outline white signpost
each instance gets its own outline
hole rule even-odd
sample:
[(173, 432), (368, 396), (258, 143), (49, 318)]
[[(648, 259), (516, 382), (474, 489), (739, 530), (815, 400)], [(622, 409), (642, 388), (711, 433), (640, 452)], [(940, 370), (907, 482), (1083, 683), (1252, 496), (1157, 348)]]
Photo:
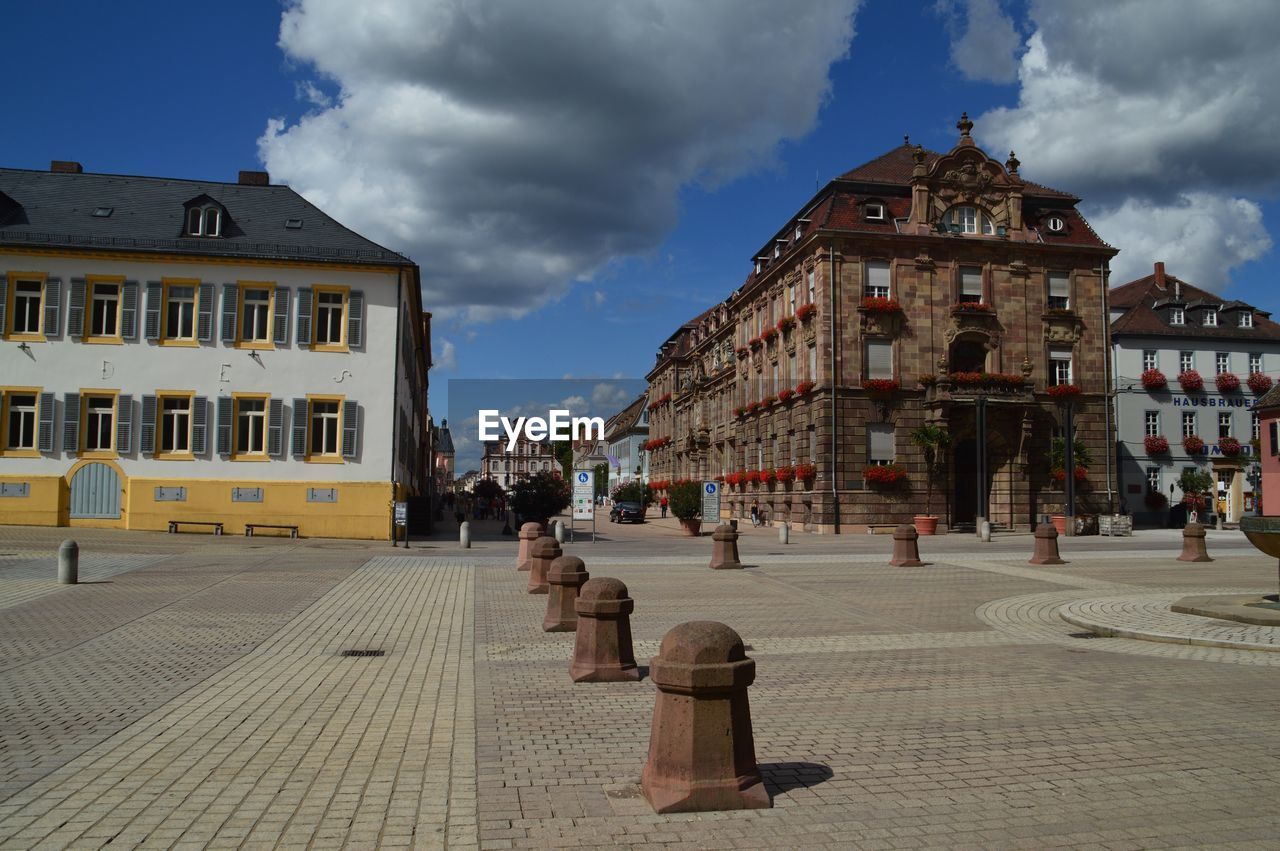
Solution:
[(393, 520), (395, 528), (393, 532), (393, 546), (396, 546), (396, 539), (399, 535), (400, 529), (405, 529), (404, 536), (406, 547), (408, 549), (407, 530), (407, 501), (395, 501), (394, 506)]
[(591, 521), (593, 543), (595, 539), (595, 505), (594, 470), (576, 470), (573, 475), (571, 531), (576, 527), (576, 523), (579, 519)]
[(721, 499), (720, 484), (715, 481), (703, 482), (701, 514), (703, 523), (711, 523), (714, 527), (720, 525), (720, 503)]

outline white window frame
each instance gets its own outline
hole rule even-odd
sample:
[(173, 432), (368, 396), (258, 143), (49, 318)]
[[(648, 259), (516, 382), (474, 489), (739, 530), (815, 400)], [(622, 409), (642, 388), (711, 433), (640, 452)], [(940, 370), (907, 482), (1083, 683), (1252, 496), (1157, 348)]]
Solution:
[[(169, 284), (165, 289), (164, 340), (195, 341), (197, 328), (196, 317), (196, 308), (198, 288), (195, 284)], [(177, 308), (176, 315), (173, 308)], [(189, 295), (184, 293), (189, 291)]]
[(1145, 412), (1144, 422), (1145, 428), (1145, 437), (1160, 436), (1160, 414), (1158, 410), (1149, 410)]
[(1159, 467), (1150, 466), (1146, 468), (1147, 493), (1160, 493), (1162, 487), (1161, 476), (1161, 472)]
[(1216, 327), (1218, 324), (1218, 315), (1216, 310), (1209, 309), (1204, 312), (1203, 317), (1203, 325), (1206, 327)]
[(866, 260), (864, 264), (864, 298), (889, 298), (891, 291), (891, 264), (885, 260)]
[[(312, 399), (309, 404), (309, 457), (341, 457), (341, 439), (342, 435), (341, 420), (342, 403), (334, 399)], [(506, 468), (510, 470), (510, 460)]]
[(1185, 316), (1183, 308), (1171, 308), (1170, 315), (1170, 325), (1181, 326), (1185, 324)]
[(1230, 371), (1230, 358), (1229, 353), (1221, 352), (1215, 353), (1215, 364), (1216, 374), (1223, 374)]
[(1073, 383), (1073, 374), (1072, 353), (1070, 349), (1055, 349), (1049, 349), (1049, 367), (1048, 374), (1050, 381), (1050, 386), (1064, 385)]
[(193, 399), (186, 395), (161, 395), (159, 402), (159, 434), (157, 442), (157, 454), (163, 455), (174, 454), (187, 454), (191, 452), (191, 430)]
[[(90, 300), (89, 333), (88, 338), (108, 338), (119, 337), (121, 333), (120, 321), (121, 283), (96, 281), (89, 284), (91, 293)], [(99, 328), (99, 318), (103, 322)]]
[(1193, 371), (1195, 362), (1194, 352), (1188, 351), (1180, 351), (1179, 356), (1179, 361), (1180, 373)]
[[(345, 339), (345, 306), (347, 298), (345, 293), (335, 290), (321, 290), (315, 293), (315, 346), (342, 346)], [(337, 337), (331, 337), (336, 327)], [(332, 302), (336, 299), (336, 305)]]
[(1233, 437), (1233, 416), (1231, 412), (1219, 412), (1218, 417), (1218, 439), (1220, 440)]
[(1195, 411), (1182, 411), (1181, 434), (1183, 438), (1189, 437), (1197, 434), (1197, 416)]
[(242, 309), (240, 342), (269, 343), (273, 339), (272, 328), (272, 289), (265, 287), (245, 286), (242, 292), (241, 305)]
[(261, 456), (266, 454), (267, 408), (267, 400), (262, 398), (245, 397), (236, 399), (235, 456)]
[(1253, 315), (1251, 311), (1246, 310), (1239, 313), (1239, 327), (1246, 328), (1253, 328)]
[[(10, 323), (10, 333), (17, 335), (39, 335), (43, 333), (44, 282), (38, 279), (18, 277), (13, 282), (13, 308)], [(34, 313), (35, 327), (27, 327), (26, 322), (31, 318)], [(35, 287), (34, 291), (23, 292), (24, 287)], [(30, 304), (34, 300), (34, 310)], [(19, 327), (20, 320), (24, 325)]]
[(865, 218), (869, 221), (884, 221), (886, 218), (885, 206), (880, 203), (868, 203), (865, 208), (866, 212)]
[(1249, 372), (1251, 375), (1255, 373), (1262, 372), (1262, 355), (1259, 353), (1250, 353), (1248, 356), (1249, 368)]
[(1154, 369), (1158, 369), (1158, 354), (1157, 350), (1144, 350), (1142, 355), (1143, 359), (1143, 371)]
[(1070, 310), (1070, 273), (1063, 271), (1048, 271), (1047, 276), (1047, 304), (1049, 309)]
[[(84, 448), (86, 452), (114, 452), (116, 396), (99, 396), (90, 394), (86, 397), (85, 404), (84, 437)], [(101, 439), (105, 434), (105, 446)]]

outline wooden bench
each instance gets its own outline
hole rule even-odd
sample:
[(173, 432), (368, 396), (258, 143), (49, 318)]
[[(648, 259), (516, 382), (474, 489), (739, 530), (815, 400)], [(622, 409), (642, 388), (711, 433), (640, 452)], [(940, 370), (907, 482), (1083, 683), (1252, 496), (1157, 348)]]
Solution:
[(270, 524), (252, 523), (250, 524), (245, 524), (245, 537), (252, 537), (256, 529), (271, 529), (288, 530), (290, 533), (290, 537), (294, 539), (298, 538), (298, 526), (294, 525), (282, 525)]
[(223, 522), (179, 520), (170, 520), (168, 523), (168, 532), (172, 534), (178, 532), (180, 525), (197, 526), (205, 526), (212, 527), (214, 535), (222, 535), (223, 531)]

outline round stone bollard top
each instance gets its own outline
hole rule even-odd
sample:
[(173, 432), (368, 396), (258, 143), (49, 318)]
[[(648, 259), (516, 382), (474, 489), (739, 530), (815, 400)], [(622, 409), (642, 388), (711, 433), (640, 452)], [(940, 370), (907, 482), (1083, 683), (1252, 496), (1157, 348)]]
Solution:
[(79, 549), (78, 544), (75, 540), (68, 539), (61, 542), (59, 549), (60, 553), (77, 554)]
[(521, 527), (518, 534), (523, 538), (536, 539), (543, 536), (544, 530), (541, 524), (534, 522), (525, 522)]
[(582, 559), (574, 556), (559, 556), (552, 561), (548, 573), (548, 582), (552, 584), (561, 585), (580, 586), (589, 580), (589, 575), (586, 570)]
[(554, 538), (549, 536), (542, 536), (533, 542), (531, 546), (530, 554), (532, 558), (547, 559), (555, 559), (561, 556), (563, 552), (558, 541)]
[(1188, 522), (1185, 526), (1183, 532), (1184, 537), (1206, 537), (1206, 531), (1204, 526), (1196, 522)]
[(1039, 538), (1052, 538), (1056, 539), (1059, 535), (1055, 526), (1050, 523), (1041, 523), (1035, 528), (1034, 537)]
[(580, 589), (578, 598), (575, 605), (576, 610), (579, 614), (596, 615), (610, 615), (629, 614), (634, 611), (634, 600), (628, 597), (628, 589), (622, 581), (611, 577), (599, 577), (586, 580)]
[(711, 621), (693, 621), (678, 625), (667, 632), (661, 643), (659, 654), (651, 659), (650, 678), (664, 691), (695, 695), (747, 688), (755, 679), (755, 661), (746, 656), (742, 639), (733, 629), (722, 623)]
[(914, 525), (910, 524), (900, 524), (895, 529), (893, 536), (895, 540), (914, 540), (918, 539), (919, 535)]
[(712, 536), (713, 541), (736, 541), (739, 536), (737, 531), (734, 527), (727, 524), (722, 524), (715, 529)]

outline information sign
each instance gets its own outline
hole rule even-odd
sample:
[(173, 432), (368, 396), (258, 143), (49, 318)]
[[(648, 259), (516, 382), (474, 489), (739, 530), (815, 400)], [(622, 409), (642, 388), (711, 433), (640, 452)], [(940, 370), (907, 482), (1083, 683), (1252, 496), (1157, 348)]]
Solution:
[(720, 522), (720, 514), (721, 488), (719, 483), (714, 481), (703, 482), (702, 489), (702, 501), (701, 514), (703, 523), (718, 526)]
[(407, 502), (401, 501), (394, 502), (394, 522), (396, 526), (407, 526)]
[(573, 490), (573, 519), (594, 520), (594, 471), (580, 470), (574, 473)]

